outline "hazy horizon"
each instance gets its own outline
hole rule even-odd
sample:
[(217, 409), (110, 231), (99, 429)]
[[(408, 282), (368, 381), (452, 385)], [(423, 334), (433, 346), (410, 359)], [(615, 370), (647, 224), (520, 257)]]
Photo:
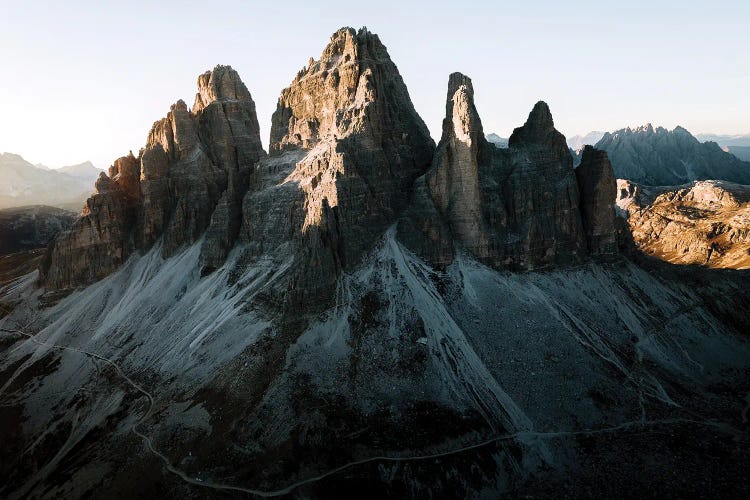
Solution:
[(231, 64), (239, 73), (256, 102), (263, 142), (267, 149), (271, 116), (280, 92), (311, 57), (317, 58), (333, 32), (343, 26), (366, 27), (379, 35), (404, 78), (416, 107), (437, 142), (443, 117), (448, 74), (459, 70), (472, 78), (485, 132), (507, 137), (515, 127), (522, 125), (536, 100), (549, 103), (557, 126), (567, 137), (649, 123), (671, 129), (680, 124), (694, 134), (750, 134), (750, 98), (750, 61), (737, 55), (750, 52), (744, 24), (750, 16), (750, 4), (737, 1), (714, 2), (708, 8), (697, 2), (662, 2), (658, 5), (640, 1), (613, 6), (587, 1), (562, 4), (546, 2), (532, 6), (486, 2), (409, 4), (382, 1), (378, 6), (338, 2), (259, 4), (225, 2), (220, 12), (196, 3), (162, 2), (155, 6), (141, 1), (115, 7), (80, 1), (59, 5), (52, 2), (34, 2), (37, 7), (6, 4), (0, 42), (5, 57), (0, 68), (0, 85), (6, 104), (0, 126), (0, 150), (19, 154), (32, 163), (57, 167), (89, 161), (104, 169), (116, 158), (144, 146), (149, 129), (179, 98), (192, 105), (198, 74), (219, 64)]

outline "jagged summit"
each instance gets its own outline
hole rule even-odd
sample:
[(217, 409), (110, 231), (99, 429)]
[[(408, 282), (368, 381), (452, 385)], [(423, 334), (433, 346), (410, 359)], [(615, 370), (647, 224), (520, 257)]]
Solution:
[[(231, 67), (219, 65), (197, 77), (198, 92), (192, 110), (180, 99), (164, 118), (155, 123), (138, 158), (131, 155), (116, 161), (84, 215), (70, 233), (61, 236), (42, 273), (47, 285), (55, 288), (85, 284), (114, 270), (137, 250), (146, 251), (159, 240), (165, 257), (202, 238), (203, 274), (219, 268), (237, 243), (248, 249), (250, 260), (275, 252), (292, 260), (281, 282), (295, 283), (291, 294), (278, 286), (279, 302), (300, 304), (312, 296), (325, 298), (342, 271), (353, 268), (409, 205), (422, 207), (411, 211), (413, 235), (399, 234), (413, 242), (416, 234), (427, 234), (418, 245), (435, 265), (451, 263), (453, 242), (470, 250), (478, 259), (497, 268), (530, 269), (580, 261), (586, 254), (586, 241), (579, 209), (591, 200), (580, 200), (570, 154), (545, 102), (537, 102), (524, 125), (516, 129), (510, 139), (510, 149), (499, 149), (487, 141), (475, 106), (472, 79), (458, 72), (449, 76), (443, 132), (437, 151), (425, 125), (412, 105), (407, 88), (379, 38), (365, 29), (342, 28), (334, 33), (318, 60), (311, 60), (282, 92), (271, 122), (271, 158), (266, 158), (260, 142), (255, 105), (245, 84)], [(593, 203), (596, 210), (612, 208)]]
[(529, 115), (527, 120), (523, 126), (515, 129), (509, 139), (509, 147), (519, 147), (533, 145), (538, 145), (551, 146), (559, 149), (561, 147), (568, 151), (567, 145), (564, 135), (554, 128), (554, 121), (549, 106), (543, 101), (539, 101), (535, 105)]
[(429, 138), (427, 127), (414, 109), (407, 89), (396, 67), (378, 36), (363, 28), (357, 31), (351, 28), (343, 28), (334, 33), (317, 61), (313, 60), (299, 72), (290, 86), (282, 91), (271, 125), (270, 150), (274, 152), (296, 147), (309, 149), (324, 138), (342, 138), (361, 132), (382, 135), (392, 142), (405, 141), (404, 135), (415, 143), (426, 142)]
[(750, 162), (744, 162), (721, 149), (718, 144), (711, 142), (702, 143), (683, 127), (677, 126), (672, 130), (647, 124), (636, 128), (625, 128), (606, 134), (597, 142), (596, 147), (607, 151), (612, 162), (617, 178), (630, 180), (637, 183), (655, 186), (679, 185), (698, 180), (716, 179), (745, 184), (750, 183)]
[(199, 113), (214, 101), (225, 100), (252, 100), (250, 93), (238, 74), (231, 66), (217, 65), (213, 70), (207, 71), (199, 76), (197, 81), (198, 89), (192, 111), (195, 113)]
[[(574, 173), (572, 160), (563, 135), (556, 130), (549, 107), (542, 100), (534, 106), (525, 125), (516, 129), (511, 137), (509, 149), (495, 147), (486, 140), (475, 104), (471, 80), (460, 72), (449, 76), (443, 133), (430, 170), (426, 174), (426, 190), (417, 185), (416, 205), (422, 210), (414, 216), (428, 222), (409, 221), (409, 227), (421, 227), (421, 237), (414, 239), (404, 236), (416, 252), (438, 265), (450, 263), (453, 257), (450, 241), (455, 242), (483, 262), (494, 267), (526, 270), (579, 262), (588, 254), (615, 254), (616, 248), (592, 240), (600, 237), (614, 242), (614, 205), (598, 201), (599, 189), (605, 189), (605, 198), (615, 187), (609, 163), (597, 162), (592, 180), (585, 174), (579, 181)], [(434, 216), (424, 195), (427, 190), (440, 218)], [(585, 231), (582, 210), (596, 228)], [(446, 236), (442, 220), (447, 224), (451, 236)], [(579, 197), (579, 183), (585, 194)]]
[(255, 106), (251, 96), (235, 71), (226, 66), (219, 66), (199, 76), (196, 104), (191, 112), (182, 99), (172, 105), (166, 117), (154, 123), (144, 146), (137, 158), (131, 154), (115, 161), (107, 176), (96, 181), (97, 192), (87, 202), (81, 217), (70, 230), (59, 236), (43, 264), (41, 276), (49, 288), (66, 288), (87, 284), (111, 273), (137, 250), (145, 251), (161, 239), (164, 256), (174, 255), (178, 248), (196, 241), (205, 233), (203, 254), (207, 265), (215, 266), (222, 262), (233, 245), (239, 231), (241, 199), (247, 187), (252, 166), (265, 155), (261, 144)]

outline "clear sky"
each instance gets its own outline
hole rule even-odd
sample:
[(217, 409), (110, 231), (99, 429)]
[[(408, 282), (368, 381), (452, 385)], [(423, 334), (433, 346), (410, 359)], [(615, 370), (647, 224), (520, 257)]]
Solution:
[(57, 166), (90, 160), (106, 168), (115, 158), (143, 146), (152, 123), (167, 113), (170, 104), (181, 98), (192, 105), (197, 75), (219, 63), (233, 65), (249, 88), (256, 103), (264, 142), (267, 147), (270, 119), (279, 94), (311, 56), (317, 59), (332, 33), (341, 26), (366, 27), (380, 36), (409, 88), (415, 106), (438, 141), (444, 110), (448, 74), (458, 70), (473, 78), (477, 105), (485, 130), (507, 137), (513, 128), (522, 124), (535, 101), (542, 99), (549, 103), (558, 129), (568, 136), (595, 130), (609, 130), (651, 122), (669, 128), (680, 124), (693, 132), (750, 133), (750, 1), (548, 1), (528, 2), (474, 1), (430, 2), (389, 1), (205, 1), (0, 1), (0, 150), (22, 154), (27, 160)]

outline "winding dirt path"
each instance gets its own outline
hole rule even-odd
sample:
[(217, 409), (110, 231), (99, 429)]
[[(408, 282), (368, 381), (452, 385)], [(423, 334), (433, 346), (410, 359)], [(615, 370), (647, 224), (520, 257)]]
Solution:
[(491, 445), (495, 443), (526, 437), (534, 437), (542, 439), (553, 439), (569, 436), (605, 434), (633, 428), (640, 428), (680, 424), (689, 424), (712, 427), (722, 432), (733, 434), (745, 434), (728, 425), (716, 422), (678, 418), (647, 421), (631, 421), (615, 426), (575, 431), (524, 431), (496, 436), (477, 443), (443, 452), (421, 455), (399, 456), (374, 456), (359, 460), (349, 462), (320, 474), (298, 481), (276, 490), (260, 490), (194, 478), (174, 466), (167, 457), (155, 447), (150, 437), (139, 430), (138, 426), (151, 416), (155, 403), (154, 396), (128, 376), (117, 363), (101, 355), (77, 348), (47, 343), (37, 340), (34, 335), (23, 331), (0, 328), (0, 331), (25, 336), (35, 344), (58, 350), (71, 351), (97, 359), (113, 367), (119, 376), (148, 400), (148, 408), (130, 429), (135, 434), (141, 438), (151, 453), (160, 459), (167, 470), (185, 482), (193, 485), (217, 490), (239, 492), (266, 498), (285, 495), (302, 486), (313, 483), (354, 467), (375, 462), (410, 462), (436, 459), (459, 454)]

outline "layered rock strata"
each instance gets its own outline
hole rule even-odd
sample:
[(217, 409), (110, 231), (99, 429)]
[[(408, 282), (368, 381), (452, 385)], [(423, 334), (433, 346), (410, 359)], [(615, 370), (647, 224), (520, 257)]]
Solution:
[(88, 284), (113, 272), (136, 250), (146, 250), (161, 238), (165, 257), (171, 255), (183, 245), (195, 242), (206, 232), (202, 255), (206, 268), (216, 267), (222, 263), (239, 233), (241, 201), (249, 183), (252, 166), (265, 155), (261, 145), (255, 105), (248, 90), (232, 67), (218, 66), (198, 77), (198, 91), (192, 111), (182, 100), (172, 105), (166, 117), (156, 122), (149, 133), (146, 145), (135, 158), (132, 154), (117, 160), (106, 177), (103, 173), (96, 184), (97, 192), (89, 199), (81, 217), (71, 229), (58, 237), (42, 268), (42, 278), (48, 287), (58, 289)]
[(581, 162), (575, 171), (581, 200), (580, 211), (588, 249), (591, 254), (600, 256), (613, 255), (617, 253), (618, 245), (615, 226), (615, 213), (614, 209), (617, 187), (612, 167), (606, 152), (587, 145), (583, 150)]
[(260, 189), (249, 190), (243, 205), (243, 241), (255, 256), (271, 253), (294, 260), (285, 286), (274, 292), (285, 296), (284, 302), (299, 305), (317, 301), (328, 294), (341, 271), (352, 268), (407, 206), (415, 179), (429, 167), (435, 146), (424, 123), (414, 109), (404, 82), (378, 37), (364, 28), (358, 31), (347, 28), (335, 32), (319, 60), (311, 60), (309, 66), (300, 71), (290, 86), (282, 92), (272, 119), (270, 142), (271, 156), (260, 165), (259, 174), (263, 179)]
[(662, 187), (643, 186), (626, 180), (617, 180), (617, 205), (622, 209), (621, 213), (626, 218), (633, 241), (640, 251), (663, 260), (677, 264), (691, 264), (717, 268), (750, 269), (750, 187), (723, 181), (699, 181), (682, 186)]
[[(614, 186), (606, 183), (614, 180), (609, 163), (595, 162), (576, 175), (564, 136), (556, 130), (548, 106), (543, 102), (536, 103), (525, 125), (515, 129), (506, 148), (500, 148), (486, 140), (474, 102), (474, 93), (471, 79), (459, 73), (450, 75), (442, 137), (430, 169), (425, 177), (431, 199), (449, 228), (453, 240), (483, 262), (497, 268), (526, 270), (580, 262), (589, 253), (612, 253), (615, 239), (613, 204), (601, 201), (609, 196), (614, 200)], [(406, 240), (415, 251), (436, 264), (443, 265), (451, 261), (452, 255), (434, 217), (422, 209), (420, 216), (432, 224), (421, 222), (421, 237)], [(436, 242), (432, 250), (421, 242), (429, 240)], [(425, 207), (425, 200), (419, 197), (415, 203)], [(584, 197), (579, 196), (579, 184), (584, 188)]]

